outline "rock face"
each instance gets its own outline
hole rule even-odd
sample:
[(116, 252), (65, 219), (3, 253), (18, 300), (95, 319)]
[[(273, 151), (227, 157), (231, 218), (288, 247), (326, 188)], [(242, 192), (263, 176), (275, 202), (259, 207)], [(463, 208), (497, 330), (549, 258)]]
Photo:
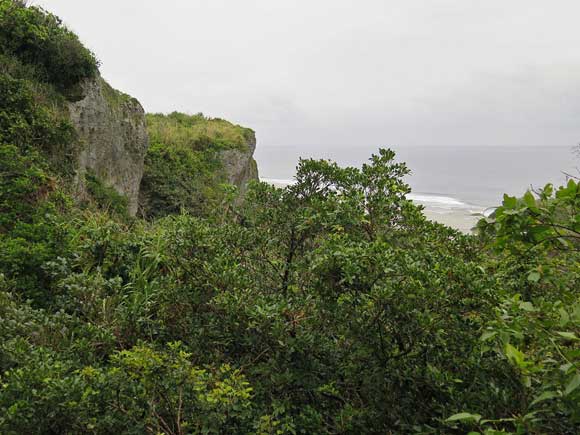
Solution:
[[(81, 197), (86, 193), (85, 184), (85, 174), (89, 171), (103, 182), (128, 198), (129, 213), (134, 216), (137, 212), (139, 204), (139, 191), (144, 169), (144, 160), (149, 144), (149, 139), (144, 110), (137, 100), (110, 87), (100, 76), (83, 84), (83, 98), (78, 101), (69, 103), (70, 118), (78, 133), (77, 180), (78, 190)], [(245, 138), (245, 146), (223, 151), (220, 156), (226, 181), (238, 187), (241, 200), (247, 189), (247, 183), (252, 180), (258, 180), (258, 170), (253, 155), (256, 145), (255, 134), (248, 129)]]
[(258, 171), (257, 164), (253, 157), (256, 146), (256, 140), (255, 133), (252, 132), (247, 138), (247, 146), (245, 150), (234, 149), (226, 150), (221, 153), (221, 159), (223, 167), (228, 183), (232, 184), (238, 187), (241, 199), (247, 190), (247, 182), (254, 180), (258, 180)]
[(139, 187), (143, 172), (144, 159), (149, 143), (144, 111), (140, 103), (135, 99), (111, 88), (102, 78), (98, 77), (83, 84), (83, 99), (69, 104), (69, 109), (71, 120), (79, 135), (77, 181), (82, 192), (84, 183), (84, 173), (91, 171), (106, 184), (112, 187), (128, 198), (130, 215), (135, 215), (138, 205)]

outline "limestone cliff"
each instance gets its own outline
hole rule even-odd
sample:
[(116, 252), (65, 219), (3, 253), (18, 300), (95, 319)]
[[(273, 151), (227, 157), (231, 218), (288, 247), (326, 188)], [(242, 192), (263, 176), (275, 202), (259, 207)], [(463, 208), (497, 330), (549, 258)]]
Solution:
[(100, 76), (82, 83), (83, 98), (78, 101), (69, 103), (70, 118), (78, 133), (79, 145), (77, 180), (82, 191), (84, 175), (87, 171), (91, 171), (106, 184), (115, 188), (118, 192), (128, 197), (129, 214), (133, 215), (137, 212), (140, 181), (143, 174), (143, 162), (149, 143), (144, 110), (137, 100), (112, 88)]
[(256, 140), (255, 133), (252, 131), (246, 135), (246, 145), (245, 149), (233, 149), (222, 151), (221, 158), (224, 171), (228, 182), (238, 187), (241, 199), (246, 191), (248, 182), (254, 180), (258, 181), (258, 171), (257, 164), (253, 157), (256, 146)]

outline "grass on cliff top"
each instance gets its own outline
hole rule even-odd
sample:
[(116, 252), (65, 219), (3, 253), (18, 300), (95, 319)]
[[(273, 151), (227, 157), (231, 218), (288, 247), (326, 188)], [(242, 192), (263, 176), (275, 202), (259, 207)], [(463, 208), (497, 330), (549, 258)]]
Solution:
[(201, 151), (209, 149), (219, 150), (228, 149), (245, 149), (255, 133), (250, 129), (239, 126), (222, 119), (206, 117), (202, 114), (191, 115), (175, 112), (168, 115), (160, 114), (147, 114), (147, 120), (149, 133), (152, 144), (170, 144), (174, 147), (185, 147), (197, 151)]

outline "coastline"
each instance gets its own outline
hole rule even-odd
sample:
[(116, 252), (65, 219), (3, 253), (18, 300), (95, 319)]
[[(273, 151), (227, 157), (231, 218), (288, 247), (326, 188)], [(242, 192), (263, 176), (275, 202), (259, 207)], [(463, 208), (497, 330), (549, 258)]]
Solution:
[(438, 212), (428, 208), (424, 208), (423, 213), (428, 219), (445, 225), (458, 230), (464, 233), (469, 234), (473, 232), (473, 229), (481, 217), (473, 214), (466, 210), (456, 210), (445, 213)]

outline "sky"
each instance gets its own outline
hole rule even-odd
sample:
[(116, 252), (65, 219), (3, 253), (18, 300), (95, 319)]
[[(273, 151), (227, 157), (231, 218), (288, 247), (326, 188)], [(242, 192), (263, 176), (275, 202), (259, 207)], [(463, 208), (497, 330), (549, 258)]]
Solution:
[(367, 146), (572, 146), (580, 142), (580, 0), (156, 0), (102, 0), (95, 2), (72, 0), (32, 0), (60, 17), (101, 60), (101, 73), (113, 86), (139, 99), (147, 112), (180, 111), (224, 118), (256, 130), (259, 148), (300, 145), (350, 147)]

